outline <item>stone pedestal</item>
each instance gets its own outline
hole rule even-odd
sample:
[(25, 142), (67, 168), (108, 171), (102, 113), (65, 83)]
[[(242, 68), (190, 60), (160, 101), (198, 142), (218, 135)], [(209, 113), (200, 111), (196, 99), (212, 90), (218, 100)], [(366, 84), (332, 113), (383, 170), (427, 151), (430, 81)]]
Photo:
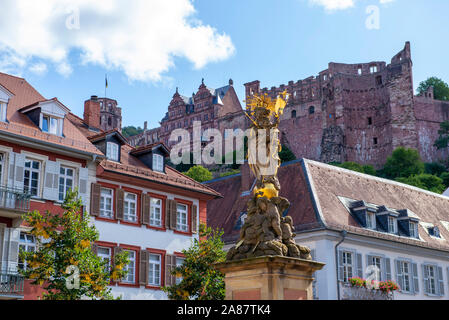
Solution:
[(226, 262), (215, 265), (218, 270), (225, 274), (226, 300), (313, 300), (313, 294), (312, 285), (314, 272), (323, 268), (324, 264), (317, 262), (308, 260), (278, 256), (264, 256), (253, 258)]

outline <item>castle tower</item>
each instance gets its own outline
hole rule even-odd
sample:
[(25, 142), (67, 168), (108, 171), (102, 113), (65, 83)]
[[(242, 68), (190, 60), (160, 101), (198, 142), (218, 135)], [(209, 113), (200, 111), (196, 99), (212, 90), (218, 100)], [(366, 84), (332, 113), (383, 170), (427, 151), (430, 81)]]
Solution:
[(100, 128), (105, 131), (110, 131), (108, 130), (116, 129), (121, 132), (122, 126), (122, 120), (121, 109), (118, 105), (117, 101), (113, 99), (107, 98), (99, 98), (93, 95), (90, 100), (85, 102), (94, 101), (100, 104), (100, 116), (99, 114), (100, 122)]

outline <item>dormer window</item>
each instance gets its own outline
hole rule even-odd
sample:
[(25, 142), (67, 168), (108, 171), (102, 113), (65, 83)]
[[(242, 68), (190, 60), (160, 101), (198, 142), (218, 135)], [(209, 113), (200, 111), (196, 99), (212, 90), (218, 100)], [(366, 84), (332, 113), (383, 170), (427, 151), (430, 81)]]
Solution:
[(435, 226), (431, 227), (427, 227), (429, 235), (435, 237), (439, 238), (441, 237), (440, 234), (439, 228)]
[(371, 229), (376, 229), (376, 214), (372, 212), (367, 212), (366, 215), (366, 228)]
[(0, 101), (0, 121), (6, 122), (7, 108), (7, 103)]
[(390, 216), (388, 218), (388, 232), (391, 233), (396, 234), (397, 232), (397, 222), (395, 218)]
[(118, 161), (119, 161), (119, 145), (115, 143), (111, 142), (107, 142), (107, 149), (106, 156), (109, 160)]
[(153, 154), (153, 169), (154, 171), (163, 172), (163, 165), (164, 159), (163, 161), (163, 156), (158, 154)]
[(47, 115), (43, 115), (42, 117), (42, 121), (41, 128), (43, 132), (59, 135), (59, 131), (63, 131), (58, 128), (59, 119)]
[(418, 223), (416, 222), (409, 222), (409, 233), (410, 237), (415, 238), (419, 238), (418, 227)]

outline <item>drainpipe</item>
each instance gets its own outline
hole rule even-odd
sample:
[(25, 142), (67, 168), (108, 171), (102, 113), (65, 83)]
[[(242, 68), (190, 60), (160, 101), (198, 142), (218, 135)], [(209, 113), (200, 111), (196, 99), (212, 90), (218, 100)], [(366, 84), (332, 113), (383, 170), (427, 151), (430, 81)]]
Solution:
[(341, 233), (341, 239), (335, 246), (335, 254), (336, 270), (337, 288), (337, 299), (340, 300), (340, 285), (338, 277), (338, 271), (339, 273), (338, 267), (339, 269), (338, 252), (338, 246), (344, 241), (347, 234), (347, 232), (346, 230), (342, 230)]

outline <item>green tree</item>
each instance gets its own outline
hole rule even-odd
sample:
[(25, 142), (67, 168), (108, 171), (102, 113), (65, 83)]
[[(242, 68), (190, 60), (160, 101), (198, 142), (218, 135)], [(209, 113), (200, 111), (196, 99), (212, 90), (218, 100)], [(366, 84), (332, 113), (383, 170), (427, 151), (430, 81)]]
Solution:
[(213, 230), (209, 227), (207, 229), (204, 225), (200, 225), (200, 240), (195, 239), (191, 247), (182, 251), (185, 257), (183, 264), (173, 269), (172, 274), (182, 278), (179, 284), (162, 288), (167, 294), (169, 299), (176, 300), (224, 300), (225, 294), (224, 275), (214, 268), (214, 263), (225, 262), (226, 254), (223, 250), (224, 244), (222, 240), (223, 231)]
[(329, 163), (335, 166), (354, 171), (371, 175), (376, 175), (376, 171), (373, 166), (369, 165), (361, 165), (357, 163), (353, 162), (346, 162), (342, 163), (335, 162), (331, 163)]
[(141, 127), (137, 127), (137, 128), (133, 126), (127, 126), (123, 128), (122, 129), (122, 135), (126, 137), (134, 136), (135, 135), (139, 134), (143, 132), (143, 130)]
[(435, 162), (433, 163), (425, 163), (425, 173), (433, 175), (439, 176), (443, 173), (446, 172), (446, 168), (444, 165), (440, 163)]
[(78, 191), (69, 191), (62, 206), (65, 211), (61, 214), (53, 214), (47, 211), (42, 215), (38, 210), (24, 214), (24, 220), (32, 228), (31, 233), (37, 240), (37, 249), (34, 253), (21, 251), (19, 255), (21, 261), (26, 261), (28, 267), (20, 272), (24, 277), (32, 280), (33, 285), (43, 286), (45, 291), (42, 298), (48, 300), (78, 300), (82, 298), (101, 299), (113, 299), (108, 286), (111, 278), (115, 280), (123, 278), (126, 274), (124, 266), (129, 263), (125, 252), (116, 255), (113, 269), (109, 267), (109, 263), (96, 256), (92, 249), (92, 245), (98, 238), (98, 232), (95, 227), (89, 223), (89, 214), (81, 214), (82, 201), (78, 198)]
[(449, 172), (445, 172), (443, 173), (442, 173), (440, 177), (443, 181), (443, 185), (444, 184), (446, 188), (449, 188)]
[(442, 122), (440, 125), (440, 130), (438, 131), (439, 135), (439, 138), (436, 140), (434, 145), (439, 149), (443, 149), (448, 147), (449, 145), (449, 121), (445, 121), (447, 122)]
[(283, 145), (280, 152), (279, 153), (279, 158), (280, 158), (282, 163), (291, 161), (296, 160), (296, 156), (294, 154), (288, 147)]
[(200, 165), (197, 165), (192, 167), (186, 172), (184, 174), (195, 180), (199, 182), (202, 182), (210, 180), (213, 178), (212, 174), (209, 170), (205, 168)]
[(431, 77), (426, 80), (421, 82), (419, 85), (418, 90), (418, 94), (423, 94), (427, 91), (430, 86), (433, 86), (434, 90), (434, 98), (438, 100), (449, 101), (449, 87), (447, 83), (446, 83), (442, 80), (436, 77)]
[(396, 178), (396, 181), (410, 185), (437, 193), (441, 194), (445, 191), (445, 187), (442, 179), (434, 175), (426, 174), (421, 174), (417, 175), (413, 175), (408, 177), (402, 177)]
[(424, 173), (424, 163), (421, 161), (419, 153), (417, 150), (411, 148), (407, 149), (403, 147), (399, 147), (394, 150), (391, 156), (387, 158), (387, 161), (383, 169), (383, 173), (387, 178), (391, 179), (395, 179), (399, 177), (408, 177), (412, 175), (419, 175)]

